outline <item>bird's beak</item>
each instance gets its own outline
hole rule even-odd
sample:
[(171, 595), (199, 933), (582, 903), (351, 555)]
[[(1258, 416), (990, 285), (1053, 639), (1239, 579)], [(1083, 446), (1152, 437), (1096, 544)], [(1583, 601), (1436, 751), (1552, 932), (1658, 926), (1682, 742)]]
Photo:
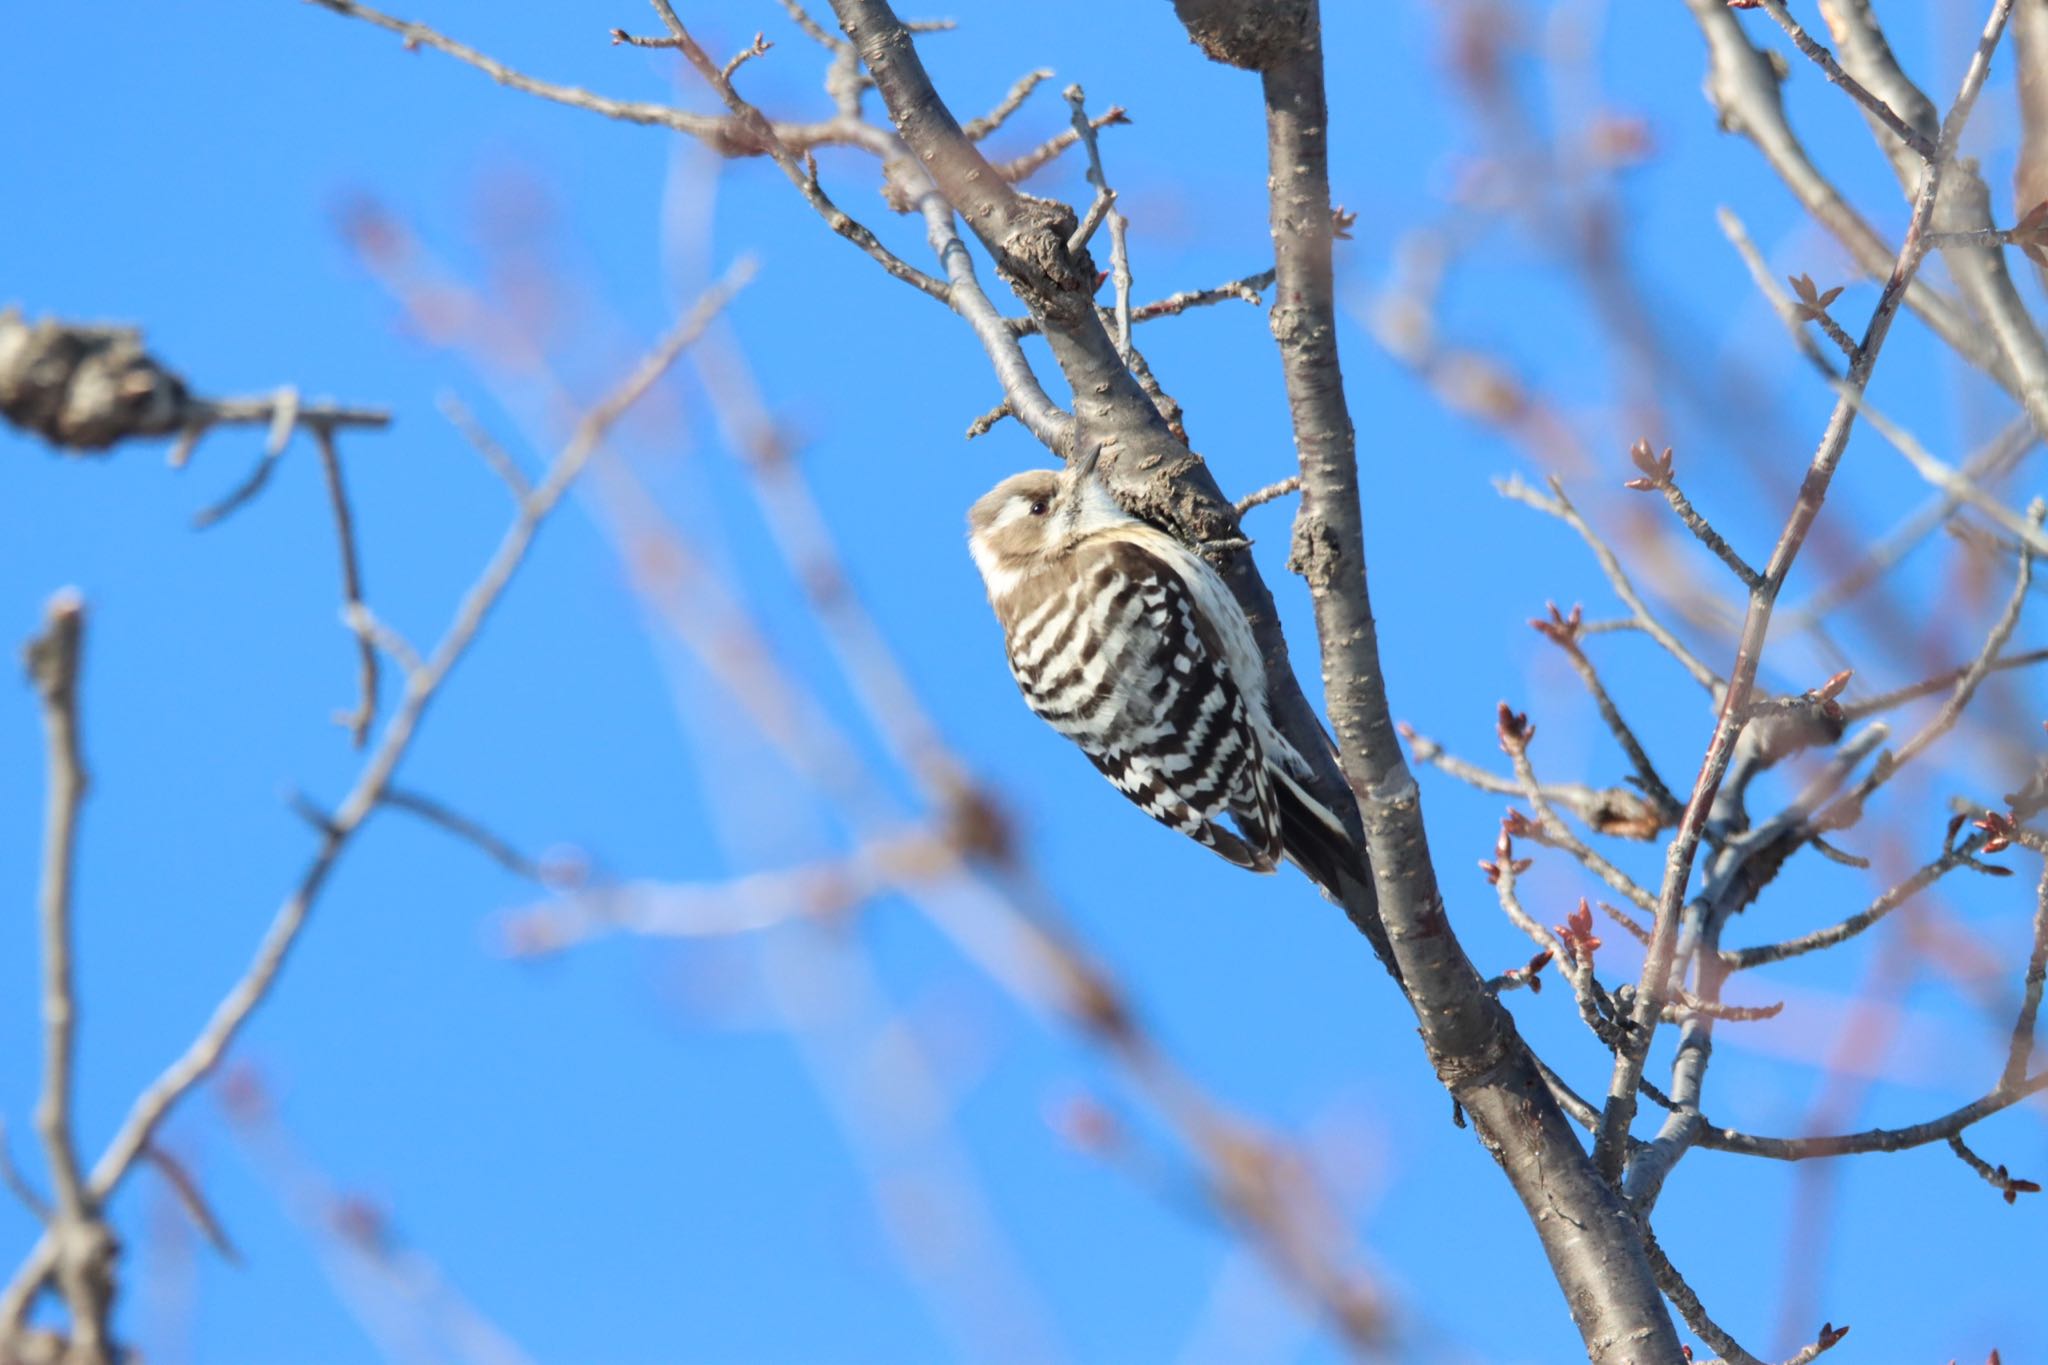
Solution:
[(1096, 441), (1089, 444), (1085, 452), (1068, 466), (1067, 472), (1070, 483), (1077, 485), (1092, 477), (1095, 473), (1102, 449), (1102, 442)]

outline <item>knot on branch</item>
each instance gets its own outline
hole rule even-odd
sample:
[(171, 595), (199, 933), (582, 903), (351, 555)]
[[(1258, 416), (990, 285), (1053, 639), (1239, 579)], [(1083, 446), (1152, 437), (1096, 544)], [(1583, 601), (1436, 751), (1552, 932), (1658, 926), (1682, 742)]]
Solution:
[(996, 867), (1013, 867), (1017, 858), (1017, 840), (1013, 819), (990, 791), (966, 780), (949, 777), (944, 784), (943, 823), (948, 844), (965, 857), (983, 860)]
[(1597, 832), (1614, 837), (1643, 841), (1652, 840), (1673, 821), (1654, 801), (1627, 787), (1611, 787), (1588, 792), (1586, 799), (1570, 803), (1583, 820)]
[(1070, 205), (1019, 193), (1014, 217), (1000, 244), (997, 266), (1000, 273), (1026, 296), (1057, 316), (1065, 316), (1071, 308), (1092, 308), (1092, 300), (1102, 278), (1086, 248), (1071, 251), (1068, 245), (1080, 222)]
[(1175, 9), (1191, 39), (1211, 60), (1249, 70), (1262, 71), (1296, 48), (1309, 30), (1312, 6), (1304, 0), (1175, 0)]
[(774, 148), (772, 136), (764, 136), (763, 129), (740, 119), (719, 120), (716, 125), (701, 141), (720, 156), (729, 159), (753, 158), (771, 155)]
[(1113, 1047), (1131, 1047), (1138, 1041), (1138, 1031), (1134, 1015), (1117, 985), (1089, 961), (1076, 953), (1060, 953), (1051, 957), (1051, 966), (1059, 980), (1066, 1008), (1071, 1017), (1100, 1042)]
[(1440, 1048), (1427, 1027), (1422, 1030), (1432, 1066), (1441, 1083), (1454, 1098), (1462, 1096), (1474, 1086), (1490, 1080), (1499, 1069), (1510, 1062), (1521, 1042), (1512, 1017), (1499, 1003), (1497, 997), (1487, 997), (1486, 1006), (1492, 1026), (1485, 1038), (1471, 1046), (1449, 1051)]
[(1200, 457), (1163, 428), (1101, 435), (1092, 425), (1078, 434), (1077, 443), (1084, 448), (1090, 441), (1101, 441), (1100, 471), (1120, 505), (1138, 517), (1164, 529), (1200, 552), (1230, 579), (1239, 553), (1247, 546), (1234, 505), (1213, 492), (1214, 486)]
[(1301, 576), (1314, 594), (1335, 590), (1342, 585), (1345, 559), (1342, 543), (1321, 516), (1305, 513), (1296, 518), (1288, 563), (1289, 571)]
[(1749, 765), (1760, 771), (1797, 752), (1811, 747), (1832, 745), (1840, 740), (1847, 726), (1847, 717), (1837, 699), (1849, 680), (1849, 673), (1844, 672), (1829, 679), (1821, 687), (1794, 697), (1775, 698), (1754, 705), (1744, 735)]
[(139, 331), (130, 328), (73, 325), (46, 318), (31, 324), (15, 308), (0, 311), (0, 416), (65, 451), (98, 451), (130, 437), (165, 435), (181, 428), (188, 420), (189, 395), (184, 383), (145, 352)]

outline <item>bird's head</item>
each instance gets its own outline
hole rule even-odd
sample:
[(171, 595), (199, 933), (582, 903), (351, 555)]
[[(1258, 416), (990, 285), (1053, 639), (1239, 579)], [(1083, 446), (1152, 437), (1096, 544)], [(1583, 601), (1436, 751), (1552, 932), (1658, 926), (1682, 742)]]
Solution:
[(1082, 541), (1101, 530), (1135, 520), (1112, 497), (1095, 471), (1100, 451), (1099, 444), (1063, 471), (1033, 470), (1010, 476), (974, 503), (969, 513), (969, 547), (993, 598), (1002, 598), (1037, 570), (1055, 564)]

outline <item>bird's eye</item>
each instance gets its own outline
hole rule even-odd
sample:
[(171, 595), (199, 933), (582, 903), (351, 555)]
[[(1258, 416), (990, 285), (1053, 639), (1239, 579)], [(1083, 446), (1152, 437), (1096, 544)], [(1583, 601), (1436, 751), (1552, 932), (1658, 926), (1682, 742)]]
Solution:
[(1030, 507), (1031, 514), (1035, 516), (1042, 516), (1046, 514), (1049, 505), (1046, 499), (1041, 498), (1033, 501)]

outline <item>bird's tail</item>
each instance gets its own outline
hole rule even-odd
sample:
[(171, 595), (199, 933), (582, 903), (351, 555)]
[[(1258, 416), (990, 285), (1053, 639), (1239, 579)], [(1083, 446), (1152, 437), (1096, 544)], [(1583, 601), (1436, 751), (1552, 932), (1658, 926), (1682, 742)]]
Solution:
[(1351, 921), (1368, 939), (1378, 957), (1398, 982), (1402, 978), (1380, 915), (1368, 859), (1335, 814), (1315, 798), (1290, 775), (1276, 766), (1272, 771), (1285, 855), (1332, 900), (1344, 908)]

